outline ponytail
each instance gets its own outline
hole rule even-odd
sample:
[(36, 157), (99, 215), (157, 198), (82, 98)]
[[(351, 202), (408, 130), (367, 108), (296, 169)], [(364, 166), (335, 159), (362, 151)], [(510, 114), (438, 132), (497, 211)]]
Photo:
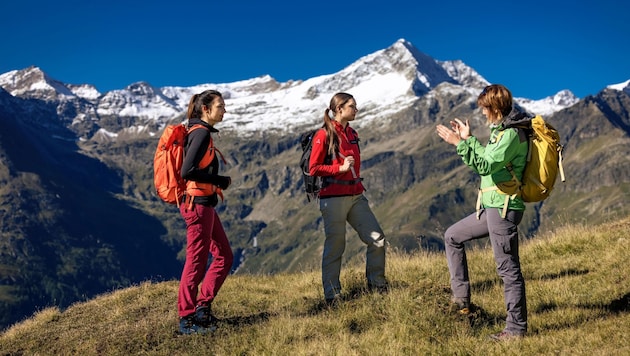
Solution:
[(329, 115), (329, 108), (326, 108), (324, 115), (324, 123), (322, 127), (326, 130), (326, 137), (328, 137), (328, 154), (332, 155), (334, 152), (339, 140), (334, 126), (333, 119)]
[(186, 117), (189, 119), (193, 117), (193, 114), (195, 110), (195, 105), (199, 94), (194, 94), (191, 98), (189, 102), (187, 113)]

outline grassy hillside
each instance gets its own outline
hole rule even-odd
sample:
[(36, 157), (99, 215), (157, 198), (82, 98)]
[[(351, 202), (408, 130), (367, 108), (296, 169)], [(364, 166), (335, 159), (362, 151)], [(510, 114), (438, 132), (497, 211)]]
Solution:
[(583, 226), (561, 227), (522, 244), (521, 255), (527, 286), (530, 329), (528, 337), (504, 344), (489, 341), (486, 335), (501, 330), (505, 316), (500, 279), (496, 275), (490, 247), (475, 249), (469, 254), (474, 304), (479, 307), (473, 318), (467, 320), (448, 311), (449, 288), (446, 262), (443, 254), (427, 252), (411, 256), (389, 250), (388, 275), (393, 289), (386, 295), (364, 292), (363, 265), (354, 265), (344, 268), (341, 279), (345, 287), (344, 300), (336, 309), (322, 306), (319, 270), (300, 273), (268, 276), (238, 275), (229, 277), (215, 304), (215, 312), (221, 320), (218, 331), (206, 336), (180, 336), (176, 334), (177, 322), (176, 307), (177, 281), (158, 283), (150, 282), (102, 295), (88, 302), (78, 303), (63, 311), (55, 308), (42, 310), (29, 319), (6, 330), (0, 336), (0, 355), (125, 355), (130, 354), (181, 355), (255, 355), (270, 354), (293, 355), (355, 355), (464, 354), (497, 355), (548, 354), (595, 355), (630, 354), (627, 334), (630, 323), (630, 276), (627, 271), (630, 260), (630, 218), (591, 227)]

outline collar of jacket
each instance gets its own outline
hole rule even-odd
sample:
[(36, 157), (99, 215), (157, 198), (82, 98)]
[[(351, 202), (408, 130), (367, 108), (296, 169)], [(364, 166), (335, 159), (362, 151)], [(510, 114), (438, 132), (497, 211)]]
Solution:
[(198, 118), (192, 118), (188, 120), (188, 128), (192, 127), (194, 125), (200, 124), (206, 127), (209, 131), (215, 133), (220, 131), (218, 130), (211, 125), (204, 121)]
[(501, 129), (518, 126), (525, 127), (529, 126), (531, 120), (533, 116), (525, 112), (516, 109), (512, 109), (509, 115), (505, 118), (501, 124)]
[(344, 131), (349, 125), (349, 123), (346, 124), (346, 127), (345, 127), (340, 123), (336, 120), (333, 119), (332, 121), (337, 129)]

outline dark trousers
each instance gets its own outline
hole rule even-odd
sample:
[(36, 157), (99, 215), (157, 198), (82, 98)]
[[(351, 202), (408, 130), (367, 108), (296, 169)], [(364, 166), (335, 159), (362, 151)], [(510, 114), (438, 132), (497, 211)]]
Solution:
[(519, 246), (517, 226), (523, 217), (523, 211), (508, 210), (505, 220), (500, 217), (500, 209), (496, 208), (482, 209), (478, 220), (476, 212), (459, 221), (447, 229), (444, 237), (447, 261), (450, 273), (451, 288), (454, 297), (463, 298), (470, 298), (471, 294), (466, 255), (464, 242), (489, 236), (492, 245), (497, 272), (504, 282), (504, 296), (507, 313), (506, 326), (505, 330), (512, 333), (523, 334), (527, 329), (527, 316), (525, 286), (525, 282), (522, 275), (518, 250)]

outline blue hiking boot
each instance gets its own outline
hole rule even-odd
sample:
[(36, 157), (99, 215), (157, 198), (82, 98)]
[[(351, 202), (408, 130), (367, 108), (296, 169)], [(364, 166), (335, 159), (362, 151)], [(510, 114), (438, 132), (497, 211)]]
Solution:
[(193, 314), (188, 316), (180, 318), (179, 332), (184, 335), (197, 334), (205, 334), (213, 331), (196, 323), (195, 314)]
[(198, 305), (195, 312), (194, 316), (194, 320), (196, 324), (205, 328), (209, 329), (209, 331), (213, 331), (217, 328), (216, 324), (217, 318), (212, 314), (210, 305)]

